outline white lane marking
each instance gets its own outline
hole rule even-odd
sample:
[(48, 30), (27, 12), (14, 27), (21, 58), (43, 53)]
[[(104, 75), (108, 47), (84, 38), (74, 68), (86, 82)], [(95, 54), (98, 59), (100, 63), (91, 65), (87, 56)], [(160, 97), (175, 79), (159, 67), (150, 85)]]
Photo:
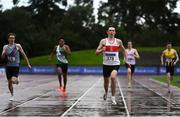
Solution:
[[(161, 97), (165, 100), (174, 105), (176, 105), (176, 104), (164, 96), (150, 88), (145, 85), (146, 84), (141, 83), (134, 79), (134, 81), (140, 84), (141, 85), (145, 88), (153, 92)], [(179, 108), (180, 108), (180, 107), (176, 107)]]
[(119, 78), (117, 78), (118, 88), (119, 86), (120, 93), (122, 97), (125, 109), (126, 109), (127, 117), (131, 117), (130, 116), (126, 102), (123, 94), (122, 91), (119, 81)]
[(100, 81), (102, 79), (98, 79), (100, 80), (96, 81), (96, 83), (91, 86), (83, 95), (79, 97), (77, 101), (67, 110), (59, 117), (63, 117), (77, 104), (88, 92), (89, 94), (89, 91), (93, 89)]
[(21, 104), (18, 105), (9, 109), (5, 111), (0, 112), (0, 115), (12, 110), (16, 109), (16, 108), (21, 106), (27, 103), (35, 100), (44, 96), (50, 92), (49, 90), (48, 92), (37, 97), (31, 100), (26, 101)]

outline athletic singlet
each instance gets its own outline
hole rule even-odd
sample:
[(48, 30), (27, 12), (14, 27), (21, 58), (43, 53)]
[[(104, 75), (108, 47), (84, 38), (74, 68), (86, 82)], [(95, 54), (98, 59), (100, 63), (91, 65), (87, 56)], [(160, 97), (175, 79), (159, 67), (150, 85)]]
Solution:
[(170, 49), (170, 52), (167, 48), (164, 52), (166, 65), (169, 65), (173, 63), (175, 59), (175, 50), (174, 49)]
[(134, 65), (135, 65), (136, 61), (135, 60), (135, 55), (134, 57), (135, 53), (135, 49), (132, 48), (131, 50), (127, 49), (126, 48), (127, 56), (127, 60), (129, 64)]
[(7, 55), (7, 59), (8, 63), (7, 61), (7, 66), (19, 66), (20, 61), (19, 48), (18, 48), (16, 43), (11, 46), (7, 45), (4, 46), (6, 57)]
[(113, 43), (109, 43), (108, 39), (106, 37), (105, 42), (105, 46), (104, 44), (105, 50), (103, 53), (103, 64), (106, 65), (120, 65), (119, 54), (119, 44), (117, 44), (117, 40), (116, 37)]
[(63, 48), (58, 45), (56, 49), (56, 52), (57, 62), (61, 64), (62, 63), (68, 63), (66, 56), (66, 52), (65, 52), (64, 48)]

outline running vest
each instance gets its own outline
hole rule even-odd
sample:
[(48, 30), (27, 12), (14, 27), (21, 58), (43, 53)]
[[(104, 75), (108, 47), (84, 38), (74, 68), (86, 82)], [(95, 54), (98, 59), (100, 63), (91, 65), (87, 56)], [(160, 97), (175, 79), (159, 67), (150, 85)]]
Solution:
[(172, 64), (175, 60), (175, 50), (174, 49), (170, 49), (170, 52), (167, 48), (164, 52), (165, 60), (166, 65), (168, 65)]
[(11, 46), (7, 45), (4, 46), (6, 55), (7, 57), (7, 62), (8, 60), (7, 65), (8, 66), (19, 66), (20, 60), (19, 47), (18, 49), (17, 44), (15, 44)]
[(119, 54), (119, 43), (118, 45), (116, 37), (113, 43), (110, 43), (107, 38), (105, 39), (105, 43), (104, 47), (106, 48), (104, 52), (103, 53), (103, 64), (106, 65), (120, 65)]
[(135, 65), (136, 61), (135, 60), (135, 55), (134, 57), (135, 53), (135, 49), (132, 48), (131, 50), (127, 49), (126, 48), (127, 56), (127, 60), (129, 64), (134, 65)]
[(63, 48), (58, 45), (56, 49), (56, 55), (58, 63), (68, 63), (66, 56), (66, 52), (65, 52), (64, 48)]

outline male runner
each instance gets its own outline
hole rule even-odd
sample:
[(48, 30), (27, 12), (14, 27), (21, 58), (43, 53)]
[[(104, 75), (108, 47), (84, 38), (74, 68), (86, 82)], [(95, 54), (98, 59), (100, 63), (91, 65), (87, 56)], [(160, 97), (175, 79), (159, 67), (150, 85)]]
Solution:
[(103, 55), (103, 69), (104, 83), (104, 87), (105, 93), (103, 98), (104, 98), (105, 101), (107, 98), (109, 83), (109, 78), (111, 78), (111, 84), (112, 98), (112, 102), (115, 106), (117, 104), (115, 100), (116, 84), (116, 80), (118, 72), (119, 67), (120, 65), (119, 54), (119, 50), (122, 49), (125, 59), (126, 61), (126, 54), (125, 49), (121, 40), (114, 37), (116, 33), (115, 28), (111, 26), (110, 26), (107, 31), (107, 33), (108, 37), (101, 40), (98, 47), (97, 48), (96, 53), (98, 56), (101, 52)]
[(132, 82), (132, 77), (134, 73), (135, 69), (136, 59), (139, 59), (140, 57), (137, 50), (133, 48), (132, 41), (128, 41), (128, 45), (127, 43), (128, 48), (126, 50), (127, 56), (127, 60), (130, 65), (130, 68), (126, 63), (126, 66), (128, 70), (128, 88), (131, 88)]
[(168, 92), (170, 92), (170, 86), (171, 82), (173, 79), (174, 71), (174, 67), (179, 60), (179, 57), (175, 49), (172, 48), (172, 46), (171, 42), (168, 42), (166, 46), (168, 48), (164, 50), (161, 55), (161, 64), (166, 66), (167, 80), (168, 88)]
[(2, 59), (7, 59), (6, 70), (6, 75), (8, 82), (8, 87), (11, 94), (11, 96), (10, 100), (13, 101), (14, 99), (13, 83), (14, 84), (18, 84), (19, 82), (18, 78), (19, 72), (20, 60), (20, 56), (19, 52), (20, 52), (26, 61), (29, 68), (31, 68), (31, 66), (27, 57), (23, 49), (20, 44), (15, 43), (15, 39), (16, 35), (13, 33), (9, 33), (8, 36), (8, 42), (10, 42), (6, 45), (4, 45), (3, 50), (1, 56)]
[[(65, 44), (64, 38), (60, 37), (59, 40), (59, 44), (55, 46), (51, 54), (50, 53), (49, 61), (51, 61), (54, 54), (56, 54), (56, 58), (57, 62), (56, 66), (57, 66), (58, 77), (59, 83), (59, 90), (64, 92), (66, 91), (67, 77), (68, 64), (67, 55), (70, 55), (71, 53), (70, 47), (69, 46)], [(63, 75), (63, 80), (64, 86), (62, 86), (61, 80), (61, 78), (62, 80), (61, 75)]]

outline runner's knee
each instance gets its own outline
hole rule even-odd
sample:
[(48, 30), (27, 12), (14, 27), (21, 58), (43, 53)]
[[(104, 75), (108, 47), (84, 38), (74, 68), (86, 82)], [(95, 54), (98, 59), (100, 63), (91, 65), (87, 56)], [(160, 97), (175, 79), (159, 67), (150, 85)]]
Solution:
[(117, 77), (117, 71), (115, 70), (114, 69), (111, 73), (111, 78), (114, 79)]

